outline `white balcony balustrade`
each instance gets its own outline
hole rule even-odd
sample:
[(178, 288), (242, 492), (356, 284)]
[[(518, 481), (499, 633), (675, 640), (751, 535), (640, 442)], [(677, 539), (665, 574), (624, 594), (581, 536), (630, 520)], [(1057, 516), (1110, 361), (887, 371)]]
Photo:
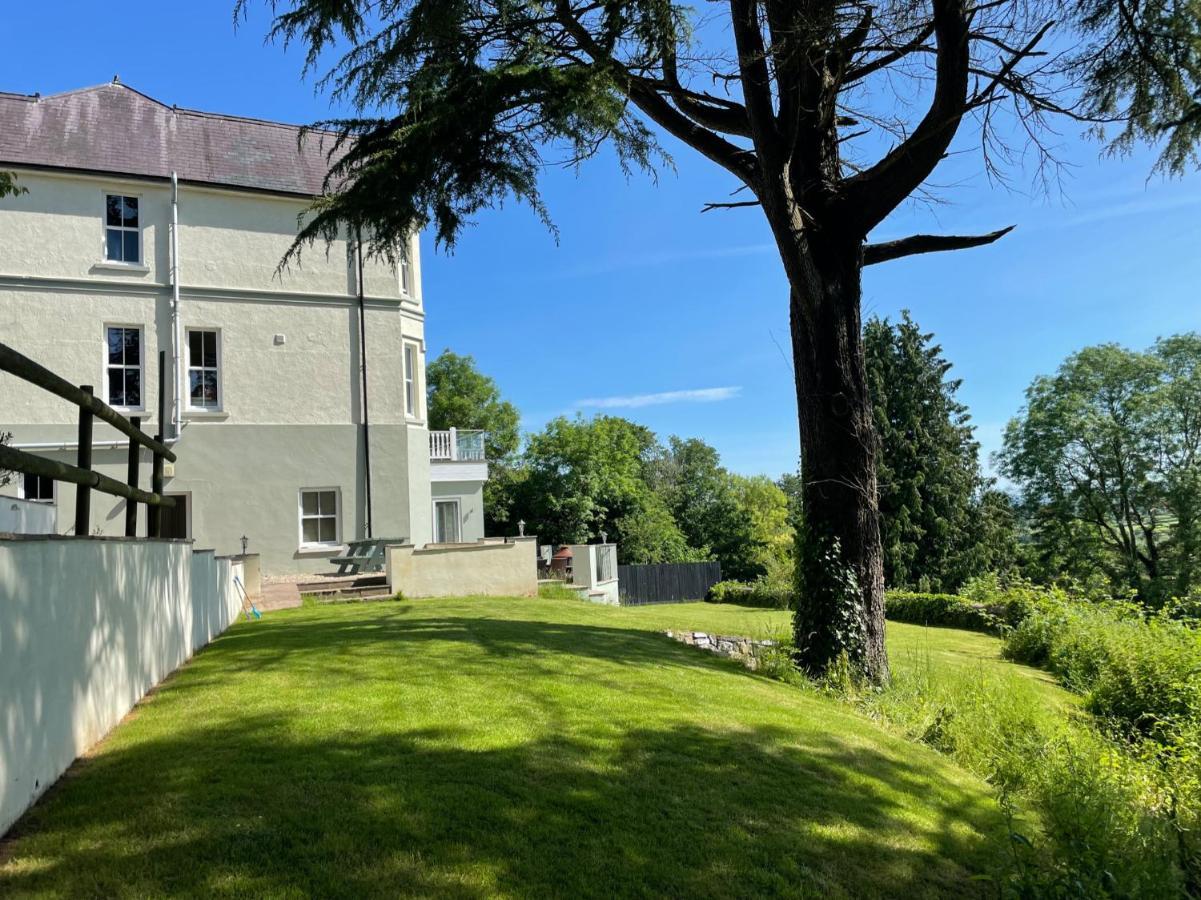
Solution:
[(461, 430), (453, 428), (447, 430), (429, 432), (431, 461), (470, 462), (482, 462), (486, 460), (484, 442), (485, 433), (481, 430)]

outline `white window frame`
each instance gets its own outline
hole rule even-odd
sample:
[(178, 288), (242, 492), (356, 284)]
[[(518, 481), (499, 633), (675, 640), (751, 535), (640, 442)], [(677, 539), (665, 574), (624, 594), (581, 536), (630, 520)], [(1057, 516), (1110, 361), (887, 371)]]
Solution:
[(399, 289), (402, 297), (412, 299), (415, 295), (413, 280), (413, 268), (411, 260), (411, 243), (407, 241), (402, 245), (398, 266)]
[[(102, 266), (124, 268), (136, 270), (148, 270), (145, 258), (144, 233), (144, 199), (142, 194), (128, 191), (120, 188), (110, 189), (105, 188), (102, 193), (101, 234), (101, 254)], [(138, 200), (138, 225), (135, 229), (127, 226), (109, 226), (107, 220), (108, 197), (120, 197)], [(119, 230), (123, 233), (136, 232), (138, 237), (138, 260), (134, 262), (123, 260), (113, 260), (108, 257), (108, 234), (110, 230)]]
[[(147, 408), (147, 395), (149, 387), (146, 377), (146, 340), (147, 330), (143, 324), (124, 322), (105, 322), (103, 326), (101, 391), (100, 395), (104, 402), (115, 409), (127, 413), (144, 413)], [(137, 367), (141, 373), (140, 384), (140, 404), (136, 406), (121, 406), (113, 403), (109, 395), (109, 369), (111, 365), (109, 359), (108, 331), (113, 328), (132, 329), (139, 331), (139, 359)], [(122, 364), (122, 368), (133, 368)]]
[[(404, 401), (404, 410), (407, 418), (416, 420), (421, 418), (421, 352), (420, 345), (413, 341), (404, 341), (402, 349), (402, 368)], [(410, 373), (409, 358), (410, 351), (412, 355), (412, 370)]]
[[(185, 373), (184, 382), (186, 411), (195, 414), (218, 414), (224, 411), (223, 368), (223, 336), (221, 328), (200, 326), (190, 326), (185, 329)], [(217, 406), (195, 406), (192, 399), (191, 382), (190, 376), (193, 369), (201, 371), (215, 371), (217, 384)], [(192, 361), (190, 335), (195, 332), (216, 334), (216, 368), (194, 365)]]
[[(31, 498), (26, 495), (25, 482), (26, 477), (31, 477), (24, 473), (14, 473), (19, 476), (17, 483), (17, 498), (47, 505), (57, 505), (57, 482), (52, 479), (48, 479), (51, 487), (51, 495), (50, 499)], [(41, 476), (31, 476), (34, 477), (43, 477)]]
[[(432, 500), (432, 530), (435, 543), (462, 543), (463, 530), (462, 511), (463, 506), (461, 497), (437, 497)], [(456, 530), (455, 541), (440, 541), (437, 534), (438, 518), (438, 504), (453, 504), (455, 508), (455, 526)]]
[[(340, 487), (334, 486), (324, 486), (322, 487), (303, 487), (298, 490), (297, 497), (298, 525), (298, 546), (301, 551), (311, 551), (326, 552), (332, 550), (338, 550), (343, 546), (342, 537), (342, 514), (341, 491)], [(308, 518), (328, 518), (320, 515), (306, 517), (303, 506), (303, 496), (307, 493), (324, 493), (331, 492), (335, 495), (335, 540), (331, 542), (306, 542), (304, 538), (304, 521)]]

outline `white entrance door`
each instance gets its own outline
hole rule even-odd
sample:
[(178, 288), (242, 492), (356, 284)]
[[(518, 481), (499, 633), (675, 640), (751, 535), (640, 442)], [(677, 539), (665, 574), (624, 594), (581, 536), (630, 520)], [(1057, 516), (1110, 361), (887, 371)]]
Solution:
[(434, 500), (434, 539), (436, 543), (460, 543), (460, 504), (458, 499)]

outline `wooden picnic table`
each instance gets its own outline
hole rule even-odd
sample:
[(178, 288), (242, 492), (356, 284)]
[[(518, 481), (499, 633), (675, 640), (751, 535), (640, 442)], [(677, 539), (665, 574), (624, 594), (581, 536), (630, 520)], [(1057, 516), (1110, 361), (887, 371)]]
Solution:
[(383, 572), (385, 562), (384, 551), (386, 546), (406, 543), (406, 538), (375, 538), (351, 542), (345, 555), (332, 558), (330, 562), (339, 566), (338, 575), (350, 574), (356, 575), (362, 572)]

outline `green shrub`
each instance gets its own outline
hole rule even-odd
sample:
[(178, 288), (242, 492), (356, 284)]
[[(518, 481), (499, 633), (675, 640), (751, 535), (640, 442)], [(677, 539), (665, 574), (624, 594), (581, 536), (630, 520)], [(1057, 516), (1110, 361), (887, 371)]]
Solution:
[(706, 602), (735, 604), (770, 609), (791, 609), (794, 592), (790, 585), (764, 579), (760, 579), (754, 582), (723, 581), (716, 584), (710, 589), (706, 598)]
[(1004, 579), (996, 575), (987, 575), (968, 581), (958, 595), (889, 590), (886, 594), (886, 614), (889, 619), (916, 624), (944, 626), (991, 632), (1015, 628), (1043, 603), (1059, 596), (1058, 590), (1037, 587), (1019, 578)]
[(886, 595), (886, 618), (896, 621), (922, 625), (932, 625), (954, 627), (982, 631), (990, 631), (996, 629), (997, 623), (984, 607), (970, 602), (956, 595), (923, 593), (902, 591), (888, 591)]
[(1175, 730), (1201, 721), (1201, 634), (1183, 622), (1160, 617), (1145, 621), (1137, 607), (1124, 603), (1069, 602), (1046, 603), (1005, 637), (1003, 653), (1009, 659), (1048, 668), (1070, 689), (1086, 696), (1085, 708), (1129, 735), (1151, 737), (1162, 742)]
[(1157, 761), (1141, 758), (1124, 743), (1113, 741), (1082, 722), (1069, 720), (1045, 703), (1028, 680), (1018, 675), (1001, 676), (979, 669), (952, 673), (928, 665), (898, 674), (888, 690), (864, 693), (854, 699), (861, 708), (915, 740), (931, 746), (997, 787), (1013, 838), (1004, 895), (1039, 897), (1176, 896), (1192, 856), (1177, 838), (1197, 814), (1197, 797), (1180, 796), (1176, 813), (1164, 799), (1171, 781), (1180, 779)]

